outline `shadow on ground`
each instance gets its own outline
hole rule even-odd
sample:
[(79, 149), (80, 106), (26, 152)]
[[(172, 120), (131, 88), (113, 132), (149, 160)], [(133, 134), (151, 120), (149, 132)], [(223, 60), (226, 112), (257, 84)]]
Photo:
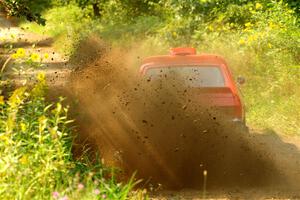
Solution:
[(34, 45), (38, 47), (50, 47), (52, 46), (54, 41), (53, 38), (46, 38), (36, 41), (29, 41), (25, 39), (26, 40), (22, 40), (21, 36), (18, 40), (19, 41), (15, 41), (1, 42), (0, 44), (0, 48), (8, 47), (11, 46), (15, 48), (21, 48), (32, 47)]

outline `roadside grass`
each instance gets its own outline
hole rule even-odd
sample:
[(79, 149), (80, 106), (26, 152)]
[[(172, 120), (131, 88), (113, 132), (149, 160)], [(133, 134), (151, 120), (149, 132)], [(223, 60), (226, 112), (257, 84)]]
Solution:
[(46, 88), (45, 78), (43, 74), (39, 74), (37, 79), (38, 83), (32, 87), (26, 86), (16, 89), (8, 98), (0, 96), (0, 195), (1, 199), (127, 199), (134, 196), (132, 190), (136, 182), (132, 179), (127, 183), (120, 183), (115, 179), (114, 170), (107, 168), (99, 161), (95, 163), (88, 160), (84, 156), (77, 160), (73, 158), (71, 150), (74, 136), (71, 128), (73, 121), (68, 119), (68, 107), (64, 106), (62, 97), (56, 102), (49, 104), (44, 99)]
[[(146, 193), (138, 190), (133, 191), (134, 186), (138, 183), (133, 177), (127, 182), (120, 182), (116, 179), (118, 175), (115, 169), (104, 166), (100, 158), (91, 161), (85, 153), (77, 159), (72, 154), (73, 141), (76, 136), (73, 122), (68, 115), (69, 107), (64, 105), (64, 98), (60, 98), (56, 101), (49, 103), (44, 99), (47, 92), (46, 78), (44, 73), (39, 73), (36, 78), (36, 83), (30, 85), (26, 83), (14, 90), (10, 90), (0, 91), (0, 199), (57, 199), (61, 200), (82, 199), (90, 200), (97, 199), (137, 199), (135, 200), (147, 199)], [(43, 57), (35, 53), (29, 53), (25, 50), (21, 48), (10, 56), (15, 65), (17, 72), (24, 71), (40, 67)], [(5, 77), (1, 77), (0, 85), (5, 81)]]

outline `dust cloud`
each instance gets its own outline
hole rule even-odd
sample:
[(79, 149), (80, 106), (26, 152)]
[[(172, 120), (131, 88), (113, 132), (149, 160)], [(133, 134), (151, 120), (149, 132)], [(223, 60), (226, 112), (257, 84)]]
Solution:
[[(121, 169), (123, 177), (130, 177), (135, 171), (137, 179), (143, 179), (142, 186), (150, 184), (161, 184), (164, 188), (200, 187), (203, 183), (203, 171), (208, 170), (207, 188), (225, 188), (236, 187), (243, 188), (286, 187), (300, 189), (295, 183), (300, 180), (299, 167), (290, 161), (284, 161), (284, 153), (298, 155), (298, 150), (289, 147), (274, 135), (246, 133), (225, 123), (226, 118), (210, 108), (203, 106), (179, 84), (170, 84), (166, 82), (149, 80), (139, 75), (139, 65), (143, 56), (140, 52), (116, 48), (112, 49), (95, 37), (91, 37), (79, 46), (77, 55), (73, 59), (73, 64), (77, 64), (76, 68), (71, 75), (67, 88), (68, 98), (73, 104), (73, 112), (76, 119), (79, 134), (77, 143), (87, 145), (95, 151), (99, 151), (104, 160), (105, 164)], [(286, 149), (286, 152), (279, 154), (276, 148)]]

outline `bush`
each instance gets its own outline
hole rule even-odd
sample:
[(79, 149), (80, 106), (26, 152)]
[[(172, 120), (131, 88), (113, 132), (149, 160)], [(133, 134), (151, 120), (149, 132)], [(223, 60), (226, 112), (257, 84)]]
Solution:
[(20, 25), (24, 28), (28, 28), (32, 31), (40, 34), (44, 34), (51, 37), (55, 38), (55, 42), (54, 47), (60, 52), (69, 55), (71, 54), (74, 47), (79, 41), (83, 37), (87, 34), (92, 32), (96, 29), (95, 24), (89, 16), (87, 12), (82, 11), (79, 7), (71, 4), (65, 6), (55, 7), (47, 11), (43, 16), (46, 20), (46, 25), (44, 26), (33, 23), (26, 22)]

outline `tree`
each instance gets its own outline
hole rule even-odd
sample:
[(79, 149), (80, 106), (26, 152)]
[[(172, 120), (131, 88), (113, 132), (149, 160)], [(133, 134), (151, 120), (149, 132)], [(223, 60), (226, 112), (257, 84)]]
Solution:
[[(114, 2), (118, 5), (126, 12), (129, 17), (134, 17), (147, 14), (153, 14), (154, 10), (154, 5), (158, 3), (160, 1), (158, 0), (115, 0)], [(93, 12), (95, 17), (102, 17), (103, 10), (104, 10), (106, 5), (112, 0), (75, 0), (75, 1), (79, 7), (84, 8), (91, 6), (93, 8)]]
[(122, 8), (126, 10), (129, 16), (134, 17), (142, 15), (151, 15), (155, 14), (155, 5), (156, 5), (161, 1), (157, 0), (122, 0), (120, 1)]
[[(30, 1), (26, 0), (0, 0), (0, 6), (3, 6), (8, 15), (12, 16), (21, 17), (25, 17), (27, 20), (36, 22), (39, 24), (45, 25), (45, 19), (42, 18), (40, 12), (36, 12), (32, 7), (32, 1), (30, 4)], [(42, 1), (46, 3), (50, 1), (47, 0), (44, 0)], [(38, 4), (38, 2), (34, 2), (37, 4)]]
[(97, 17), (101, 17), (102, 15), (102, 5), (106, 2), (108, 1), (106, 0), (76, 0), (76, 2), (81, 8), (85, 8), (91, 5), (93, 9), (94, 16)]

